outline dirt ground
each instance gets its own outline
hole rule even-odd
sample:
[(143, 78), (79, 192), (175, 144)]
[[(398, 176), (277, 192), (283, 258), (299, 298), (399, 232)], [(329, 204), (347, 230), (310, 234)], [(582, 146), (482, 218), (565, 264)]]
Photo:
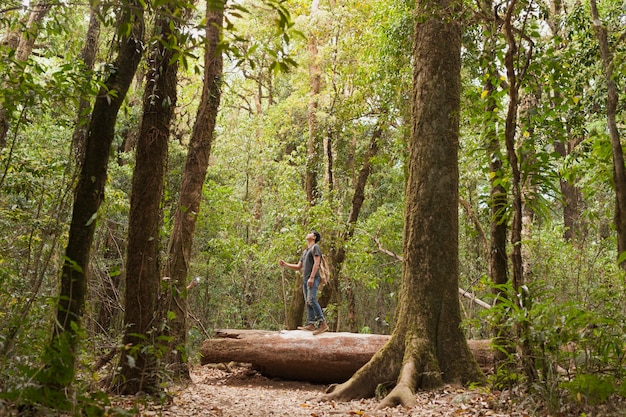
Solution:
[(317, 400), (327, 387), (303, 382), (276, 380), (268, 379), (245, 367), (238, 367), (229, 371), (206, 366), (202, 367), (198, 366), (192, 370), (192, 383), (186, 386), (172, 389), (168, 399), (162, 404), (134, 399), (121, 400), (115, 405), (128, 409), (134, 405), (139, 408), (139, 416), (190, 417), (194, 416), (241, 417), (285, 416), (294, 417), (351, 416), (418, 416), (422, 417), (441, 416), (465, 416), (520, 417), (533, 415), (525, 412), (513, 411), (508, 401), (502, 395), (483, 391), (446, 387), (436, 391), (416, 393), (418, 406), (410, 409), (400, 407), (376, 410), (378, 400), (372, 399), (344, 402), (321, 402)]

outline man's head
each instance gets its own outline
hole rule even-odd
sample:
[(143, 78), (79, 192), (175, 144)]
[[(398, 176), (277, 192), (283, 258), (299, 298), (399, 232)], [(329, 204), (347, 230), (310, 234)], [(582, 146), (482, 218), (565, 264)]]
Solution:
[(320, 234), (316, 231), (312, 230), (307, 236), (307, 240), (309, 239), (313, 240), (314, 238), (315, 243), (317, 243), (319, 242), (321, 238)]

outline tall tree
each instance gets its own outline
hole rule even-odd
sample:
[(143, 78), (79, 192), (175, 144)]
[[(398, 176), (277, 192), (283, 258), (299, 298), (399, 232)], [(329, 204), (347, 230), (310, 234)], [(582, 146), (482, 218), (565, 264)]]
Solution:
[[(584, 222), (582, 221), (583, 201), (582, 193), (577, 183), (578, 179), (575, 175), (571, 174), (567, 176), (561, 175), (559, 181), (560, 188), (563, 199), (562, 208), (564, 229), (563, 236), (566, 241), (578, 244), (582, 241), (583, 236), (585, 232)], [(572, 119), (580, 121), (580, 117), (568, 117), (563, 134), (556, 136), (554, 143), (555, 149), (564, 159), (573, 154), (584, 138), (582, 134), (576, 133), (575, 124)], [(565, 26), (560, 23), (563, 18), (565, 10), (562, 0), (552, 0), (550, 3), (550, 13), (547, 20), (553, 39), (563, 39)], [(558, 106), (557, 102), (561, 100), (563, 96), (563, 92), (559, 88), (555, 88), (552, 92), (552, 99), (554, 108)], [(564, 49), (564, 46), (559, 45), (558, 50)], [(566, 79), (569, 77), (558, 77), (561, 79)]]
[[(318, 46), (319, 39), (315, 33), (310, 33), (308, 38), (309, 66), (309, 73), (310, 95), (307, 108), (307, 122), (308, 126), (306, 167), (305, 178), (305, 189), (307, 202), (309, 206), (315, 205), (320, 193), (318, 182), (318, 165), (320, 161), (320, 141), (318, 113), (321, 85), (321, 72), (319, 67)], [(288, 329), (294, 329), (301, 324), (305, 306), (300, 276), (296, 275), (293, 285), (292, 297), (286, 319), (285, 324)], [(319, 13), (319, 0), (312, 0), (309, 18), (314, 21)], [(314, 25), (312, 30), (316, 29)]]
[[(85, 43), (80, 53), (80, 57), (86, 70), (90, 72), (93, 70), (95, 64), (96, 56), (98, 49), (98, 41), (100, 33), (100, 20), (98, 16), (99, 10), (97, 5), (91, 10), (88, 28), (85, 39)], [(82, 97), (79, 101), (77, 122), (72, 137), (72, 151), (79, 169), (84, 156), (87, 133), (88, 121), (88, 110), (91, 103), (88, 98)]]
[[(500, 104), (496, 96), (497, 88), (501, 82), (496, 65), (497, 39), (499, 22), (491, 17), (491, 12), (493, 8), (491, 0), (484, 0), (480, 5), (482, 10), (483, 18), (483, 62), (485, 62), (483, 91), (485, 102), (483, 124), (483, 129), (489, 166), (490, 196), (489, 202), (490, 210), (490, 235), (489, 266), (491, 281), (495, 284), (494, 291), (500, 300), (507, 295), (502, 286), (509, 281), (507, 248), (508, 216), (508, 200), (507, 191), (504, 185), (506, 174), (503, 164), (500, 139), (497, 133), (497, 109)], [(502, 329), (497, 326), (494, 330), (498, 339)]]
[(473, 358), (460, 327), (461, 317), (457, 291), (459, 274), (458, 257), (458, 165), (461, 49), (460, 2), (453, 0), (436, 1), (423, 0), (416, 3), (416, 24), (413, 55), (414, 59), (411, 139), (409, 145), (408, 175), (406, 194), (402, 284), (396, 316), (396, 325), (388, 343), (348, 381), (338, 386), (322, 398), (343, 400), (371, 396), (379, 384), (396, 380), (396, 385), (379, 406), (415, 404), (414, 392), (418, 387), (429, 388), (448, 382), (484, 381), (484, 376)]
[[(614, 76), (615, 67), (614, 58), (614, 53), (609, 44), (607, 27), (601, 21), (597, 6), (596, 0), (590, 0), (591, 15), (594, 32), (598, 41), (607, 89), (606, 113), (608, 130), (611, 143), (613, 159), (613, 178), (615, 190), (615, 209), (614, 220), (617, 234), (618, 252), (621, 268), (626, 270), (626, 168), (624, 164), (623, 150), (616, 118), (619, 96), (617, 85)], [(625, 31), (617, 42), (623, 42), (626, 38)]]
[[(506, 73), (508, 102), (504, 133), (504, 139), (509, 166), (511, 170), (511, 193), (513, 214), (510, 233), (512, 277), (512, 286), (515, 294), (520, 294), (522, 298), (516, 298), (516, 302), (523, 304), (527, 294), (523, 291), (524, 280), (524, 268), (522, 244), (524, 206), (522, 185), (522, 166), (525, 161), (521, 160), (518, 154), (518, 142), (516, 138), (520, 105), (520, 90), (532, 58), (534, 43), (524, 34), (523, 30), (515, 27), (518, 14), (531, 12), (523, 9), (527, 4), (513, 0), (508, 3), (503, 19), (502, 25), (507, 47), (504, 59), (504, 64)], [(536, 376), (532, 358), (528, 351), (528, 338), (521, 334), (527, 331), (528, 322), (521, 322), (516, 328), (523, 352), (522, 357), (523, 366), (527, 376), (532, 380)]]
[(224, 3), (220, 0), (207, 0), (206, 11), (206, 42), (204, 54), (204, 79), (201, 98), (189, 147), (178, 204), (174, 218), (174, 224), (168, 250), (168, 258), (164, 275), (170, 278), (166, 285), (164, 300), (165, 313), (174, 312), (173, 318), (169, 320), (165, 333), (171, 337), (169, 353), (166, 359), (179, 377), (190, 379), (187, 362), (186, 345), (187, 323), (186, 319), (188, 310), (186, 294), (189, 266), (192, 255), (193, 238), (201, 202), (203, 186), (207, 171), (213, 141), (218, 110), (220, 102), (223, 66), (223, 57), (219, 48), (224, 18)]
[(156, 390), (159, 381), (157, 366), (161, 348), (159, 344), (160, 326), (158, 303), (161, 280), (160, 246), (161, 204), (164, 187), (170, 125), (177, 99), (176, 89), (178, 62), (175, 56), (175, 47), (178, 43), (177, 28), (180, 24), (180, 7), (174, 1), (167, 2), (157, 9), (157, 16), (148, 63), (143, 101), (143, 110), (136, 151), (136, 162), (133, 174), (129, 218), (127, 256), (125, 272), (125, 332), (122, 343), (128, 348), (121, 353), (119, 374), (114, 381), (114, 390), (124, 394), (135, 394), (141, 391), (150, 392)]
[[(61, 287), (53, 336), (50, 347), (50, 369), (54, 385), (68, 386), (73, 381), (80, 318), (84, 308), (90, 254), (95, 229), (98, 211), (103, 200), (111, 145), (113, 140), (117, 115), (134, 76), (142, 55), (144, 27), (143, 8), (142, 3), (132, 0), (120, 9), (119, 28), (119, 36), (117, 43), (118, 54), (110, 72), (95, 101), (89, 125), (84, 156), (75, 193), (72, 217), (67, 245), (61, 275)], [(122, 30), (125, 26), (130, 30)]]

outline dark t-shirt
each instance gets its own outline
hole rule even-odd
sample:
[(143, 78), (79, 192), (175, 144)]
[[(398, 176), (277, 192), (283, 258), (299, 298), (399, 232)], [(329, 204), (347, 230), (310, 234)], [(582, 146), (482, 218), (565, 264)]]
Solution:
[[(303, 270), (303, 279), (308, 280), (311, 274), (312, 269), (314, 264), (314, 256), (322, 256), (321, 249), (318, 244), (314, 244), (313, 246), (304, 250), (301, 259)], [(319, 267), (315, 277), (319, 279)]]

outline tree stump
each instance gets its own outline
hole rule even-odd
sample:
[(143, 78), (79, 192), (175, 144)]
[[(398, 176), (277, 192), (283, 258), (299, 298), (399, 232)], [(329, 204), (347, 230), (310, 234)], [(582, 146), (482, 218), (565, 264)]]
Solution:
[[(337, 383), (346, 381), (376, 353), (389, 339), (390, 335), (362, 334), (339, 332), (329, 332), (314, 336), (312, 332), (299, 330), (289, 331), (237, 330), (236, 329), (217, 330), (214, 338), (205, 340), (202, 345), (200, 361), (202, 365), (213, 363), (234, 362), (249, 363), (264, 376), (289, 380), (295, 380), (319, 383)], [(485, 372), (493, 365), (493, 351), (488, 340), (469, 340), (468, 343), (478, 363)]]

